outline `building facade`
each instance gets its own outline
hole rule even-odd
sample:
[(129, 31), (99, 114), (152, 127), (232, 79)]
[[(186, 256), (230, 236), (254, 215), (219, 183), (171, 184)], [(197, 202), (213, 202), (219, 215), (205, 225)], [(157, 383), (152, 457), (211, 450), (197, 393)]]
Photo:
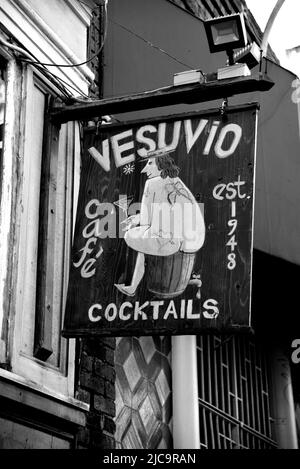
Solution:
[[(299, 142), (298, 111), (291, 98), (294, 76), (279, 66), (273, 52), (269, 50), (268, 73), (276, 84), (271, 92), (232, 98), (231, 104), (258, 101), (261, 106), (258, 139), (254, 266), (253, 273), (253, 324), (256, 336), (141, 337), (64, 339), (61, 335), (80, 178), (80, 141), (82, 122), (72, 121), (57, 128), (48, 116), (54, 103), (71, 103), (159, 88), (172, 84), (173, 74), (189, 68), (200, 68), (210, 73), (226, 63), (225, 55), (209, 53), (202, 19), (245, 10), (249, 37), (259, 42), (262, 36), (244, 1), (102, 0), (52, 0), (46, 3), (35, 0), (5, 0), (0, 4), (1, 129), (0, 300), (0, 448), (134, 448), (229, 448), (297, 448), (296, 414), (299, 400), (299, 373), (296, 365), (291, 367), (291, 341), (296, 339), (299, 323), (295, 313), (296, 279), (299, 273), (300, 255), (298, 244), (300, 224), (295, 220), (297, 201), (300, 197), (297, 181)], [(203, 104), (151, 110), (112, 117), (119, 120), (144, 118), (208, 107)], [(281, 286), (274, 297), (274, 284)], [(97, 120), (90, 120), (89, 126), (97, 125)], [(220, 107), (219, 101), (209, 107)]]
[[(72, 235), (80, 168), (80, 131), (78, 123), (71, 123), (54, 130), (46, 116), (53, 99), (72, 100), (74, 94), (83, 98), (98, 91), (98, 71), (91, 62), (85, 64), (88, 57), (92, 57), (98, 44), (101, 10), (94, 2), (55, 1), (45, 4), (38, 1), (1, 2), (1, 104), (2, 108), (1, 137), (1, 324), (1, 448), (61, 448), (80, 447), (80, 436), (87, 429), (87, 423), (96, 426), (93, 446), (102, 442), (104, 427), (109, 435), (114, 432), (109, 416), (115, 414), (112, 405), (106, 400), (104, 412), (101, 397), (106, 393), (114, 397), (113, 372), (109, 369), (105, 380), (106, 367), (114, 360), (111, 344), (98, 346), (93, 349), (93, 377), (83, 349), (81, 357), (81, 380), (90, 391), (78, 389), (78, 355), (81, 345), (62, 338), (60, 332), (67, 285)], [(97, 415), (89, 412), (91, 395), (94, 408), (101, 410)], [(100, 378), (98, 366), (105, 362)], [(57, 68), (54, 64), (68, 66)]]

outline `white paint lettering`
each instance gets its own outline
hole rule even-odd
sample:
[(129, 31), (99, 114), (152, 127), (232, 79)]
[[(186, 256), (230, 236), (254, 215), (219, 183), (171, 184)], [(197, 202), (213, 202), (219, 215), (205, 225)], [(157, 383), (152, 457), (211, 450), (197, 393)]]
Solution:
[(200, 319), (201, 316), (200, 313), (194, 313), (193, 310), (193, 300), (188, 300), (187, 311), (186, 318), (189, 319)]
[(184, 300), (181, 301), (180, 315), (180, 319), (184, 319), (185, 317), (185, 313), (186, 313), (185, 309), (186, 305), (186, 301)]
[[(98, 212), (101, 205), (98, 199), (91, 199), (87, 204), (85, 208), (85, 214), (88, 219), (93, 219), (97, 217), (98, 216)], [(94, 204), (96, 207), (96, 211), (92, 212), (91, 213), (91, 209)]]
[(148, 151), (154, 151), (156, 148), (156, 144), (154, 140), (144, 135), (146, 133), (156, 133), (157, 131), (156, 127), (152, 125), (147, 125), (140, 128), (139, 129), (136, 134), (136, 138), (137, 142), (146, 145), (146, 148), (140, 148), (137, 152), (139, 156), (144, 157), (146, 156)]
[(164, 320), (168, 319), (168, 317), (172, 314), (174, 318), (174, 319), (178, 319), (177, 313), (176, 310), (174, 300), (170, 301), (170, 302), (166, 311), (163, 318)]
[[(203, 311), (203, 317), (210, 320), (217, 319), (219, 315), (218, 301), (211, 299), (208, 300), (207, 299), (203, 305), (203, 309), (204, 307), (205, 311)], [(212, 310), (214, 312), (209, 312), (208, 310)]]
[[(81, 266), (85, 259), (87, 255), (92, 253), (94, 249), (95, 245), (97, 241), (97, 238), (90, 238), (86, 243), (86, 245), (78, 252), (82, 252), (81, 258), (80, 259), (77, 263), (73, 263), (73, 264), (75, 268), (79, 268)], [(90, 244), (93, 244), (94, 246), (93, 248), (89, 248)]]
[(192, 123), (190, 119), (184, 121), (185, 138), (186, 140), (187, 154), (189, 154), (192, 148), (202, 133), (208, 122), (209, 121), (205, 119), (201, 119), (195, 132), (193, 132), (192, 125)]
[(244, 199), (246, 196), (246, 194), (241, 194), (240, 188), (242, 188), (240, 187), (246, 184), (246, 182), (245, 181), (241, 181), (240, 178), (240, 176), (238, 176), (238, 181), (234, 184), (236, 185), (238, 189), (237, 188), (238, 192), (238, 196), (240, 199)]
[(235, 188), (234, 187), (235, 184), (233, 183), (229, 183), (227, 186), (227, 193), (226, 197), (228, 200), (232, 200), (236, 198), (237, 194), (237, 192)]
[(126, 321), (130, 319), (131, 317), (131, 313), (127, 313), (127, 315), (124, 314), (125, 307), (126, 308), (133, 308), (133, 306), (130, 302), (126, 302), (122, 304), (119, 311), (119, 316), (121, 320)]
[(86, 238), (95, 237), (99, 237), (100, 233), (100, 229), (99, 224), (100, 220), (99, 219), (91, 221), (89, 224), (88, 223), (85, 227), (82, 232), (83, 237)]
[(220, 184), (216, 186), (213, 191), (213, 196), (216, 200), (220, 200), (220, 201), (224, 200), (224, 197), (222, 195), (223, 192), (226, 187), (226, 184)]
[(142, 320), (147, 320), (147, 316), (145, 312), (144, 313), (143, 308), (147, 307), (149, 305), (149, 301), (147, 301), (141, 306), (139, 306), (139, 302), (136, 302), (134, 312), (134, 320), (138, 320), (140, 315), (141, 317), (142, 315)]
[(108, 305), (105, 310), (105, 314), (104, 315), (106, 320), (110, 322), (114, 321), (116, 318), (118, 313), (117, 306), (113, 303), (112, 303)]
[(246, 184), (246, 182), (241, 180), (239, 175), (238, 180), (238, 181), (226, 184), (223, 183), (219, 184), (214, 188), (213, 193), (213, 197), (217, 200), (222, 201), (226, 198), (228, 200), (233, 200), (236, 198), (244, 199), (246, 196), (246, 194), (242, 194), (241, 191), (240, 187)]
[(218, 121), (214, 121), (211, 128), (208, 139), (205, 146), (203, 153), (205, 155), (209, 155), (211, 148), (217, 132), (220, 122)]
[[(235, 124), (227, 124), (221, 131), (219, 137), (215, 146), (215, 153), (217, 157), (222, 159), (231, 156), (235, 151), (241, 139), (242, 135), (242, 129), (239, 125)], [(234, 137), (229, 148), (225, 150), (222, 148), (224, 141), (227, 136), (228, 133), (233, 133)]]
[(95, 273), (96, 269), (94, 268), (91, 270), (90, 270), (94, 265), (96, 261), (97, 260), (93, 258), (88, 260), (87, 260), (83, 266), (80, 272), (82, 278), (88, 278), (92, 277)]
[(173, 134), (171, 143), (167, 144), (166, 141), (166, 123), (160, 123), (158, 129), (158, 148), (162, 148), (167, 147), (168, 149), (172, 149), (177, 147), (179, 142), (180, 136), (181, 125), (181, 121), (178, 121), (174, 123), (173, 128)]
[(102, 154), (94, 147), (89, 148), (88, 151), (89, 153), (95, 160), (106, 172), (110, 172), (110, 166), (109, 145), (109, 140), (107, 139), (102, 142)]
[(88, 313), (89, 320), (92, 322), (97, 322), (101, 320), (101, 316), (99, 315), (94, 315), (94, 310), (102, 310), (102, 306), (99, 304), (94, 304), (89, 308)]
[(292, 98), (291, 98), (293, 103), (295, 104), (299, 104), (300, 102), (300, 80), (298, 79), (297, 79), (292, 82), (292, 87), (297, 89), (292, 93)]
[(152, 301), (151, 303), (150, 301), (150, 306), (154, 307), (153, 308), (153, 320), (157, 320), (159, 317), (159, 308), (164, 305), (164, 301)]
[(291, 358), (293, 363), (295, 364), (299, 364), (300, 362), (300, 339), (295, 339), (292, 343), (292, 348), (297, 349), (292, 353), (292, 357)]
[(129, 142), (121, 144), (120, 142), (125, 139), (133, 136), (133, 131), (131, 129), (111, 137), (111, 142), (113, 150), (116, 167), (118, 168), (121, 166), (131, 163), (135, 161), (135, 155), (136, 154), (132, 153), (126, 156), (122, 156), (122, 153), (129, 151), (134, 149), (134, 143), (132, 139)]

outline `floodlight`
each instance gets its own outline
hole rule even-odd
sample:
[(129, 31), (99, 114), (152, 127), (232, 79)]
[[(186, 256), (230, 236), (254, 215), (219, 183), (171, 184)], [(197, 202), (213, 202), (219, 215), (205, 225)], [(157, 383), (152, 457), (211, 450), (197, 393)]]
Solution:
[(246, 46), (248, 42), (244, 16), (241, 12), (240, 14), (235, 14), (206, 20), (204, 23), (209, 45), (210, 52), (214, 53), (224, 51), (226, 51), (229, 59), (229, 65), (234, 65), (233, 55), (234, 57), (233, 49), (242, 48)]

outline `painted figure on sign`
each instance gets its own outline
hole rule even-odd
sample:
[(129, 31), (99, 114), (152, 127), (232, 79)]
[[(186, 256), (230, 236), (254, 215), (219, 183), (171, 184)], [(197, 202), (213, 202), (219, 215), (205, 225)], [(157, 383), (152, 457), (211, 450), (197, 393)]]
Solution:
[[(181, 252), (181, 257), (186, 254), (189, 258), (202, 247), (205, 237), (205, 227), (203, 215), (200, 208), (193, 195), (178, 176), (179, 170), (170, 154), (170, 149), (161, 149), (150, 153), (141, 160), (147, 163), (141, 172), (146, 174), (148, 178), (145, 185), (139, 214), (130, 217), (125, 221), (126, 225), (125, 241), (127, 245), (138, 253), (132, 280), (130, 285), (120, 284), (115, 284), (116, 288), (124, 294), (133, 297), (145, 273), (145, 258), (166, 258), (168, 262)], [(169, 297), (176, 296), (171, 293)], [(188, 269), (192, 267), (191, 262)]]

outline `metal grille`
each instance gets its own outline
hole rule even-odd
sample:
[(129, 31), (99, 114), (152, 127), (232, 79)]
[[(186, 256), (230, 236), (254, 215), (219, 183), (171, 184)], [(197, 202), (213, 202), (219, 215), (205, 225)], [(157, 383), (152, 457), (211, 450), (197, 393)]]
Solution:
[(200, 427), (200, 443), (202, 449), (269, 449), (278, 447), (276, 442), (272, 439), (268, 371), (266, 359), (261, 348), (246, 336), (225, 338), (221, 338), (214, 336), (197, 337), (198, 375)]

